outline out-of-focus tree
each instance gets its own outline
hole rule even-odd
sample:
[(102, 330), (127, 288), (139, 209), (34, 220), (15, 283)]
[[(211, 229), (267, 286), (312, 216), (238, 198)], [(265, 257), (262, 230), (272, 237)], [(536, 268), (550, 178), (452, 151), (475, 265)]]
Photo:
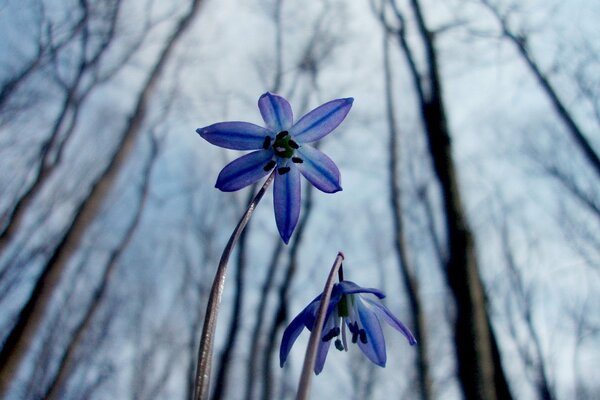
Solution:
[[(434, 172), (442, 194), (445, 235), (447, 246), (444, 273), (454, 305), (454, 333), (455, 355), (458, 366), (458, 375), (464, 396), (469, 399), (507, 399), (511, 397), (500, 360), (498, 346), (491, 325), (478, 263), (473, 232), (469, 225), (465, 211), (451, 144), (451, 135), (443, 93), (439, 59), (435, 44), (436, 32), (427, 25), (423, 8), (418, 0), (409, 1), (407, 11), (400, 8), (395, 0), (374, 5), (385, 28), (394, 32), (400, 49), (405, 59), (414, 88), (421, 119)], [(408, 39), (409, 12), (414, 24), (415, 36)], [(392, 18), (392, 23), (386, 18)]]
[[(91, 190), (75, 211), (73, 219), (43, 266), (30, 294), (20, 311), (14, 325), (6, 337), (0, 353), (0, 394), (6, 393), (26, 354), (29, 349), (67, 263), (76, 251), (84, 234), (96, 216), (136, 143), (139, 136), (150, 99), (173, 52), (176, 44), (191, 24), (199, 9), (201, 0), (194, 0), (190, 3), (189, 8), (177, 22), (150, 70), (139, 94), (134, 109), (123, 130), (115, 151), (104, 169), (91, 185)], [(112, 23), (117, 15), (114, 13)]]

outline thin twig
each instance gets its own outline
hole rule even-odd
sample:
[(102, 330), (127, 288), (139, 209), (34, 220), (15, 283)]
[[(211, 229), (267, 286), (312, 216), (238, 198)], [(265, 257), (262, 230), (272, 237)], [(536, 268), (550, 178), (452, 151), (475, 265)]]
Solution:
[(297, 393), (296, 400), (307, 400), (309, 397), (310, 385), (312, 377), (312, 372), (314, 368), (318, 346), (320, 341), (322, 330), (326, 315), (328, 306), (333, 288), (336, 275), (341, 268), (344, 257), (343, 253), (339, 251), (330, 272), (322, 295), (316, 319), (315, 325), (312, 329), (306, 353), (302, 372)]
[(208, 399), (214, 338), (219, 306), (224, 287), (227, 269), (227, 264), (230, 256), (243, 230), (249, 221), (256, 207), (275, 177), (272, 172), (249, 205), (246, 211), (233, 232), (222, 254), (217, 271), (215, 275), (208, 302), (198, 356), (198, 364), (196, 374), (196, 378), (194, 400), (204, 400)]

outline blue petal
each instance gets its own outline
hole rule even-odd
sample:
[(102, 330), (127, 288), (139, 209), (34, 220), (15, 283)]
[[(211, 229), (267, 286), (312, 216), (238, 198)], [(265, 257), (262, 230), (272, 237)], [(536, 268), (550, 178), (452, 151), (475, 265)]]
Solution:
[[(317, 375), (323, 370), (324, 364), (326, 360), (327, 354), (332, 340), (326, 341), (320, 340), (318, 348), (314, 367), (314, 371)], [(334, 314), (328, 310), (327, 318), (322, 331), (321, 338), (335, 326), (335, 322), (333, 316)]]
[(280, 352), (279, 356), (280, 360), (280, 365), (282, 368), (295, 341), (305, 327), (306, 309), (294, 318), (284, 331), (280, 347)]
[(219, 189), (226, 192), (234, 191), (238, 190), (255, 182), (269, 173), (269, 171), (265, 171), (264, 167), (273, 156), (272, 151), (263, 150), (259, 150), (243, 156), (226, 165), (220, 173), (215, 186)]
[(339, 283), (339, 284), (343, 294), (347, 294), (368, 293), (373, 294), (379, 298), (384, 298), (385, 294), (381, 291), (377, 289), (373, 288), (365, 288), (358, 286), (355, 282), (345, 280)]
[(301, 191), (300, 180), (300, 176), (299, 172), (295, 166), (291, 164), (290, 169), (287, 173), (283, 174), (276, 173), (274, 185), (274, 209), (277, 226), (282, 240), (287, 244), (297, 224), (300, 212)]
[(289, 131), (291, 135), (297, 143), (309, 143), (317, 140), (325, 136), (335, 129), (345, 118), (349, 111), (353, 102), (353, 98), (345, 98), (331, 101), (322, 105), (311, 111), (300, 119)]
[(386, 361), (386, 353), (385, 342), (381, 326), (379, 321), (373, 310), (368, 306), (362, 302), (361, 298), (356, 298), (356, 308), (358, 312), (361, 327), (364, 329), (367, 337), (367, 343), (363, 343), (359, 339), (357, 343), (365, 355), (374, 363), (381, 367), (385, 367)]
[(256, 150), (262, 148), (266, 136), (273, 136), (272, 132), (260, 126), (245, 122), (223, 122), (197, 129), (196, 132), (203, 138), (212, 144), (224, 148), (238, 150)]
[(316, 149), (310, 146), (303, 146), (296, 151), (296, 155), (304, 161), (296, 165), (302, 174), (313, 186), (326, 193), (334, 193), (342, 190), (340, 183), (340, 173), (335, 163), (323, 153)]
[(389, 309), (382, 304), (378, 302), (367, 299), (362, 299), (365, 301), (374, 309), (378, 316), (382, 318), (391, 326), (395, 329), (402, 333), (408, 340), (410, 345), (415, 345), (417, 342), (414, 336), (410, 330), (399, 320), (393, 315)]
[(259, 109), (264, 120), (268, 128), (277, 133), (281, 131), (288, 130), (292, 125), (293, 119), (293, 115), (291, 107), (287, 100), (280, 96), (267, 92), (260, 97), (258, 103)]

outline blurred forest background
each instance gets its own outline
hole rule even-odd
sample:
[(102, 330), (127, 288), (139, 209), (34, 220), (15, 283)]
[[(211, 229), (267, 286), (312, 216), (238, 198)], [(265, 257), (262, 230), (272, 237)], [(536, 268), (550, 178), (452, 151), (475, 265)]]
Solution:
[(354, 347), (349, 353), (330, 352), (324, 371), (314, 381), (313, 398), (369, 399), (600, 399), (600, 67), (600, 2), (587, 0), (172, 0), (0, 0), (0, 397), (14, 399), (189, 399), (207, 294), (221, 251), (253, 192), (250, 188), (231, 194), (213, 189), (219, 169), (241, 153), (217, 148), (200, 139), (194, 129), (227, 119), (262, 123), (256, 102), (267, 89), (287, 97), (297, 117), (325, 101), (353, 96), (355, 105), (343, 125), (319, 145), (340, 167), (344, 191), (330, 197), (305, 185), (301, 222), (288, 246), (283, 246), (276, 231), (270, 193), (259, 206), (231, 263), (217, 332), (213, 398), (242, 399), (293, 399), (308, 336), (304, 332), (284, 369), (279, 369), (277, 353), (283, 327), (321, 290), (338, 249), (346, 252), (345, 278), (387, 292), (386, 305), (416, 333), (421, 344), (411, 348), (396, 331), (387, 330), (388, 365), (384, 370), (373, 365)]

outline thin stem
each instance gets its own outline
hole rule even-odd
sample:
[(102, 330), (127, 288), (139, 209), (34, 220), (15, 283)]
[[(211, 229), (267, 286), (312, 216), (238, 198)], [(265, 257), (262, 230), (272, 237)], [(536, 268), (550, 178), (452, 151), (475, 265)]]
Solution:
[[(311, 333), (306, 353), (302, 372), (297, 393), (296, 400), (307, 400), (309, 397), (309, 392), (312, 376), (312, 372), (314, 368), (318, 346), (320, 341), (322, 330), (326, 315), (328, 306), (333, 288), (336, 275), (341, 270), (344, 257), (343, 253), (339, 251), (330, 272), (324, 289), (316, 319), (315, 325)], [(339, 276), (343, 276), (342, 272)]]
[(214, 338), (219, 307), (224, 287), (227, 269), (228, 260), (243, 230), (249, 221), (256, 207), (275, 177), (272, 172), (250, 203), (247, 209), (232, 234), (222, 254), (209, 296), (201, 340), (198, 355), (198, 361), (195, 382), (195, 387), (194, 400), (206, 400), (209, 396), (209, 390)]

